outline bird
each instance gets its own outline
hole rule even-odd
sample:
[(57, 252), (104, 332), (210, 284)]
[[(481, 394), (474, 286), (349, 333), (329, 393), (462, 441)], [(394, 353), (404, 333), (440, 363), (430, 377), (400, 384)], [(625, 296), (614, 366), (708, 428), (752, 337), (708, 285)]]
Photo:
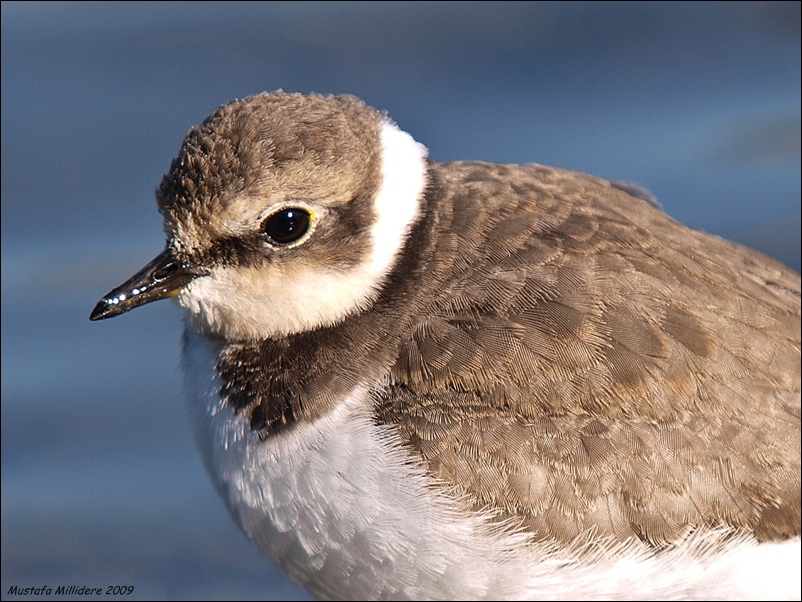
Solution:
[(167, 245), (148, 265), (98, 301), (89, 319), (107, 319), (156, 300), (173, 298), (184, 311), (182, 364), (187, 402), (199, 449), (212, 481), (240, 529), (293, 580), (321, 599), (800, 599), (800, 275), (755, 250), (679, 224), (640, 187), (549, 166), (433, 161), (426, 149), (387, 115), (353, 96), (290, 93), (279, 90), (230, 101), (189, 131), (156, 192)]

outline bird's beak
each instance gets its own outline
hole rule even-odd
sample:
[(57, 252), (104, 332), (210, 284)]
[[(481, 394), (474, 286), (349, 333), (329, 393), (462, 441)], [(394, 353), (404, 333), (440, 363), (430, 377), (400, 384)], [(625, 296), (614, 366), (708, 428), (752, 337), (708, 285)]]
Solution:
[(127, 281), (111, 291), (100, 300), (91, 313), (89, 319), (93, 321), (113, 317), (150, 302), (179, 295), (183, 287), (196, 278), (208, 275), (207, 271), (178, 260), (169, 246)]

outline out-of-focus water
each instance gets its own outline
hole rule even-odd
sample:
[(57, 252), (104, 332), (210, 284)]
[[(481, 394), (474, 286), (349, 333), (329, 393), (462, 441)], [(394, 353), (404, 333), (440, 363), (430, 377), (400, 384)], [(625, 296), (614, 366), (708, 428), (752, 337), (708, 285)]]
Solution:
[(754, 246), (800, 269), (800, 3), (458, 3), (121, 3), (2, 3), (2, 593), (5, 600), (10, 587), (134, 585), (130, 599), (280, 599), (309, 597), (276, 573), (237, 531), (209, 483), (194, 448), (180, 395), (178, 365), (180, 312), (168, 303), (153, 304), (114, 320), (90, 324), (87, 317), (95, 302), (159, 251), (164, 240), (152, 193), (186, 131), (224, 101), (267, 90), (355, 94), (389, 114), (440, 160), (470, 159), (556, 165), (641, 184), (652, 190), (670, 215), (688, 224)]

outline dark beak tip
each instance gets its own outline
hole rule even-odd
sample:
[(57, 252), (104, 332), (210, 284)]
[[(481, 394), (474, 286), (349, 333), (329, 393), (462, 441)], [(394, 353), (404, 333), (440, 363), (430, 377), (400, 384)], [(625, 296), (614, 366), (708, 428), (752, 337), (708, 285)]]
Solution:
[(108, 303), (105, 299), (101, 299), (96, 305), (90, 314), (89, 319), (91, 321), (95, 321), (103, 319), (110, 316), (106, 315), (108, 311)]
[(196, 278), (208, 275), (208, 271), (198, 266), (188, 265), (176, 259), (168, 247), (128, 280), (105, 295), (96, 305), (89, 316), (90, 322), (117, 316), (150, 302), (175, 296), (183, 287)]

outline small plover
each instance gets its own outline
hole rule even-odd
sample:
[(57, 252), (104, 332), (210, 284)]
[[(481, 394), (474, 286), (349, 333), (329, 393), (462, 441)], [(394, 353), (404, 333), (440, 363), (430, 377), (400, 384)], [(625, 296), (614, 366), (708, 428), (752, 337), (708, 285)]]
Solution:
[(156, 192), (168, 239), (163, 253), (96, 304), (91, 320), (112, 317), (155, 300), (174, 296), (187, 315), (182, 357), (190, 411), (206, 467), (235, 520), (268, 557), (315, 596), (336, 599), (800, 599), (800, 275), (753, 250), (683, 226), (667, 216), (639, 189), (570, 171), (542, 166), (430, 161), (426, 149), (386, 116), (354, 97), (291, 94), (277, 91), (226, 103), (190, 132)]

